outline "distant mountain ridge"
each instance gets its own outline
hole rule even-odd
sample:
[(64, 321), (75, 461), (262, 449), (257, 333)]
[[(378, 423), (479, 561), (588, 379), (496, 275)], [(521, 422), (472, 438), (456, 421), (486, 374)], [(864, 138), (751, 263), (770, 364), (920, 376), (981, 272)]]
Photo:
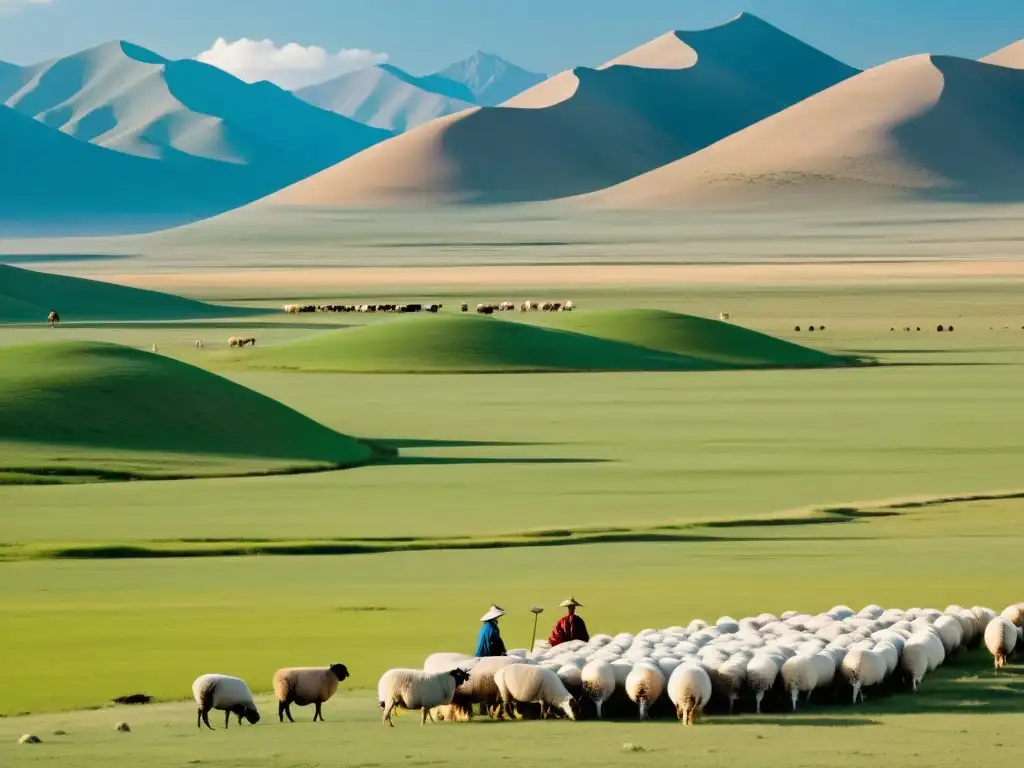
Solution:
[(471, 57), (456, 63), (437, 73), (421, 77), (413, 75), (393, 65), (384, 64), (357, 70), (325, 82), (295, 91), (295, 95), (311, 104), (340, 114), (368, 125), (399, 132), (411, 129), (437, 118), (456, 113), (474, 106), (497, 104), (544, 80), (544, 76), (523, 69), (494, 55), (478, 52)]
[(702, 31), (668, 33), (596, 69), (579, 68), (552, 77), (496, 107), (475, 108), (434, 121), (375, 146), (270, 198), (284, 204), (376, 206), (537, 201), (567, 197), (602, 189), (691, 154), (854, 75), (859, 72), (748, 13), (723, 25)]
[[(58, 156), (67, 159), (66, 175), (80, 174), (74, 163), (81, 161), (100, 177), (120, 178), (122, 186), (147, 177), (150, 184), (162, 179), (166, 189), (135, 189), (136, 198), (123, 201), (133, 215), (146, 209), (145, 219), (184, 221), (220, 213), (259, 198), (310, 175), (393, 135), (313, 106), (268, 82), (248, 84), (219, 69), (193, 60), (173, 61), (126, 41), (115, 41), (35, 66), (0, 68), (0, 104), (74, 139), (111, 151), (111, 155), (76, 151), (68, 144), (52, 141)], [(0, 141), (10, 146), (15, 122), (6, 117)], [(110, 155), (148, 159), (152, 164), (128, 164)], [(87, 203), (88, 210), (116, 212), (118, 206)], [(16, 134), (26, 141), (30, 131), (20, 125)], [(106, 178), (96, 178), (97, 190), (105, 188)], [(112, 199), (121, 199), (119, 191), (111, 189)], [(106, 162), (112, 165), (108, 174), (101, 168)]]

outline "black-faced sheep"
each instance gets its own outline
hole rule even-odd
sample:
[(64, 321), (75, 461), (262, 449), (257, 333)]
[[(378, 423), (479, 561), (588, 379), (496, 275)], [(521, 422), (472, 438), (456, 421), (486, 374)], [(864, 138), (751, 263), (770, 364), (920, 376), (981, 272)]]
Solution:
[(321, 708), (323, 703), (329, 700), (336, 693), (339, 684), (350, 676), (345, 664), (336, 663), (326, 668), (284, 668), (277, 671), (273, 678), (273, 688), (279, 704), (278, 709), (279, 719), (282, 723), (286, 715), (290, 722), (294, 722), (290, 709), (292, 703), (299, 706), (315, 705), (313, 721), (323, 720)]
[(470, 679), (470, 673), (458, 668), (450, 671), (432, 674), (412, 669), (392, 669), (384, 673), (378, 684), (378, 693), (379, 705), (382, 711), (382, 724), (393, 726), (391, 717), (395, 707), (410, 710), (421, 709), (421, 725), (425, 724), (433, 708), (451, 704), (456, 688)]
[(195, 680), (192, 687), (194, 698), (198, 705), (197, 728), (205, 725), (212, 730), (208, 717), (209, 710), (214, 709), (225, 711), (225, 729), (229, 724), (230, 715), (235, 714), (240, 725), (244, 717), (251, 725), (259, 722), (260, 717), (249, 688), (241, 679), (220, 674), (205, 674)]

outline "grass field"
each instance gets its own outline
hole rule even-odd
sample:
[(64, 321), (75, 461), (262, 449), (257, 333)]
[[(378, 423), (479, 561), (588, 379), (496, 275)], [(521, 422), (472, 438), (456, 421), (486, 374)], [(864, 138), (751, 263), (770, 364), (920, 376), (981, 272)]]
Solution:
[[(0, 355), (16, 345), (103, 341), (146, 350), (158, 344), (161, 363), (188, 362), (282, 403), (337, 434), (372, 440), (399, 455), (362, 469), (301, 475), (0, 488), (0, 763), (87, 766), (218, 764), (322, 765), (479, 764), (484, 754), (521, 765), (557, 760), (569, 766), (651, 763), (867, 766), (881, 762), (931, 766), (956, 754), (989, 767), (1016, 764), (1015, 725), (1024, 709), (1020, 666), (995, 680), (983, 651), (928, 677), (922, 694), (873, 699), (861, 708), (821, 706), (800, 717), (714, 718), (692, 730), (662, 723), (524, 723), (420, 728), (404, 717), (394, 733), (383, 732), (371, 690), (385, 666), (418, 665), (432, 650), (471, 650), (480, 613), (493, 601), (510, 610), (501, 627), (511, 647), (529, 642), (532, 603), (545, 605), (544, 626), (568, 592), (582, 599), (591, 631), (613, 632), (764, 611), (824, 610), (837, 603), (894, 605), (1003, 604), (1023, 599), (1017, 567), (1024, 531), (1020, 373), (1024, 360), (1024, 282), (969, 279), (886, 282), (866, 272), (856, 281), (683, 284), (496, 287), (489, 283), (324, 286), (313, 271), (285, 283), (210, 282), (190, 294), (264, 314), (171, 322), (166, 318), (0, 327)], [(516, 316), (516, 321), (675, 352), (686, 339), (669, 327), (635, 336), (634, 307), (716, 317), (825, 353), (874, 358), (879, 366), (814, 370), (473, 374), (296, 373), (250, 369), (225, 347), (228, 335), (257, 335), (257, 352), (320, 347), (349, 333), (379, 334), (393, 318), (282, 314), (280, 304), (303, 299), (471, 302), (548, 297), (586, 309), (572, 316)], [(383, 255), (409, 269), (463, 265), (478, 248), (493, 265), (562, 262), (600, 266), (638, 253), (658, 262), (674, 247), (667, 230), (618, 221), (586, 238), (555, 220), (537, 220), (513, 248), (517, 225), (495, 220), (460, 229), (424, 219), (396, 234), (373, 232), (356, 216), (345, 255), (332, 262), (322, 241), (301, 240), (301, 227), (262, 242), (238, 229), (208, 235), (222, 250), (212, 257), (202, 230), (88, 246), (122, 258), (75, 261), (75, 273), (131, 272), (167, 285), (278, 262), (288, 241), (300, 250), (296, 266), (365, 266)], [(909, 263), (943, 263), (939, 251), (1006, 259), (1015, 248), (1011, 218), (995, 214), (952, 225), (938, 214), (912, 221), (830, 222), (828, 243), (818, 243), (814, 222), (763, 223), (763, 237), (715, 235), (712, 224), (696, 224), (677, 261), (706, 246), (708, 261), (722, 263), (760, 250), (765, 259), (810, 259), (816, 246), (836, 262), (906, 255)], [(347, 663), (354, 676), (326, 709), (326, 724), (276, 724), (197, 735), (188, 699), (191, 679), (208, 670), (240, 674), (262, 693), (279, 665)], [(229, 439), (248, 443), (254, 463), (264, 416), (178, 429), (198, 447)], [(200, 469), (213, 453), (154, 451), (110, 442), (110, 455), (122, 462)], [(53, 446), (0, 443), (0, 466), (53, 455)], [(113, 697), (137, 692), (153, 695), (162, 703), (128, 710), (104, 707)], [(46, 743), (34, 748), (13, 743), (24, 732), (38, 733)], [(68, 443), (63, 458), (79, 464), (89, 453)], [(46, 245), (51, 256), (76, 250), (64, 243)], [(131, 722), (131, 735), (112, 731), (118, 719)], [(176, 406), (180, 387), (157, 399)], [(290, 442), (311, 451), (316, 439)]]

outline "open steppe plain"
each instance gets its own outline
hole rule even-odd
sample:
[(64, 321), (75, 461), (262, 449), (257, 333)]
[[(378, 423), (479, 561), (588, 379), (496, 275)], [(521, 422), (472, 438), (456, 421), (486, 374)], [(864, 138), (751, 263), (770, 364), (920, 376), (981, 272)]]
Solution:
[[(405, 717), (393, 733), (380, 728), (373, 688), (385, 667), (417, 665), (433, 650), (471, 651), (477, 616), (493, 601), (510, 610), (501, 627), (511, 647), (529, 643), (531, 604), (545, 605), (544, 626), (568, 592), (583, 600), (591, 631), (617, 632), (762, 611), (826, 610), (833, 605), (1002, 605), (1022, 599), (1019, 565), (1024, 522), (1020, 372), (1024, 361), (1024, 291), (1019, 210), (936, 207), (825, 215), (768, 213), (668, 217), (553, 215), (529, 208), (456, 214), (280, 213), (228, 219), (148, 238), (2, 243), (3, 260), (16, 265), (164, 290), (267, 314), (202, 321), (152, 321), (0, 327), (0, 345), (72, 339), (115, 342), (181, 359), (269, 396), (336, 431), (397, 447), (399, 457), (364, 468), (291, 476), (68, 485), (0, 485), (0, 714), (0, 763), (15, 765), (307, 765), (478, 764), (484, 756), (525, 765), (557, 760), (567, 765), (656, 764), (934, 765), (951, 757), (992, 767), (1017, 763), (1016, 724), (1024, 708), (1020, 665), (996, 677), (983, 650), (953, 660), (926, 680), (921, 693), (871, 697), (863, 707), (821, 702), (799, 715), (717, 717), (686, 731), (672, 722), (442, 724), (422, 729)], [(252, 335), (261, 347), (308, 339), (333, 328), (394, 319), (336, 314), (284, 315), (284, 302), (439, 301), (452, 313), (460, 302), (571, 298), (583, 311), (643, 307), (717, 317), (824, 351), (873, 358), (882, 364), (861, 368), (676, 373), (474, 374), (329, 374), (245, 369), (226, 359), (228, 336)], [(326, 724), (278, 725), (268, 701), (260, 725), (198, 734), (188, 694), (193, 677), (214, 670), (239, 675), (264, 694), (277, 666), (346, 662), (354, 676), (325, 708)], [(106, 707), (110, 699), (140, 691), (161, 703), (125, 710)], [(516, 316), (513, 320), (558, 326), (561, 316)], [(14, 743), (26, 731), (44, 739), (36, 748)], [(113, 731), (118, 719), (132, 724), (130, 735)]]

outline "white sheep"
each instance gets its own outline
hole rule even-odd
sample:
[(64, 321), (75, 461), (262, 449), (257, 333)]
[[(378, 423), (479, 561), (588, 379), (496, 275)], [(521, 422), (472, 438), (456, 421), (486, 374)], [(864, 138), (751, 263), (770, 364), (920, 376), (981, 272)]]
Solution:
[(687, 663), (677, 668), (672, 674), (668, 681), (667, 692), (669, 698), (675, 706), (677, 715), (681, 723), (685, 725), (692, 725), (710, 700), (712, 693), (712, 681), (706, 670), (695, 663)]
[(1012, 622), (1002, 615), (993, 619), (987, 626), (984, 633), (984, 640), (986, 647), (994, 658), (995, 669), (998, 670), (1006, 665), (1008, 658), (1015, 649), (1018, 639), (1018, 634), (1016, 628)]
[(906, 676), (910, 678), (912, 689), (915, 693), (929, 668), (929, 650), (926, 642), (921, 638), (913, 638), (904, 645), (903, 652), (900, 658), (900, 664)]
[(251, 724), (259, 723), (260, 717), (251, 693), (245, 682), (238, 678), (220, 674), (204, 674), (197, 678), (192, 685), (193, 695), (198, 706), (197, 727), (201, 728), (203, 723), (212, 730), (208, 717), (210, 709), (225, 711), (225, 729), (229, 724), (230, 715), (235, 714), (240, 725), (243, 717)]
[(281, 723), (286, 715), (290, 722), (294, 722), (290, 709), (292, 703), (298, 706), (315, 705), (313, 721), (323, 720), (321, 708), (323, 703), (329, 700), (336, 693), (339, 684), (350, 676), (345, 664), (335, 663), (328, 667), (306, 668), (299, 667), (278, 669), (273, 678), (272, 686), (278, 701), (278, 712)]
[(864, 700), (863, 688), (880, 683), (884, 680), (886, 669), (886, 661), (882, 654), (873, 650), (859, 648), (855, 648), (850, 650), (844, 658), (841, 667), (844, 677), (850, 682), (853, 689), (853, 703)]
[(747, 684), (755, 694), (756, 713), (761, 714), (761, 703), (765, 693), (772, 688), (779, 673), (779, 667), (774, 658), (763, 654), (753, 656), (747, 663), (745, 672)]
[(517, 703), (540, 704), (542, 709), (560, 709), (571, 720), (577, 719), (577, 704), (556, 673), (539, 666), (524, 664), (513, 664), (501, 668), (495, 674), (495, 681), (501, 696), (503, 707), (510, 714)]
[(1024, 603), (1017, 603), (1006, 607), (1001, 613), (1001, 617), (1008, 621), (1018, 628), (1024, 627)]
[(379, 679), (378, 692), (379, 705), (382, 711), (382, 724), (394, 726), (390, 716), (396, 707), (410, 710), (421, 709), (421, 725), (425, 724), (432, 708), (451, 704), (456, 688), (470, 679), (470, 674), (463, 669), (457, 668), (446, 672), (428, 673), (420, 670), (406, 669), (390, 669)]
[(556, 672), (556, 673), (565, 686), (572, 694), (576, 695), (582, 692), (583, 686), (581, 667), (573, 663), (562, 665)]
[(467, 671), (472, 671), (473, 667), (482, 660), (481, 658), (466, 655), (461, 653), (444, 652), (430, 654), (424, 661), (423, 670), (429, 673), (447, 672), (457, 667)]
[(630, 672), (625, 682), (625, 689), (629, 699), (638, 705), (640, 720), (646, 719), (648, 710), (657, 700), (664, 690), (666, 679), (658, 666), (647, 662), (637, 664)]
[(746, 661), (741, 659), (730, 659), (717, 668), (709, 671), (713, 684), (713, 688), (721, 693), (729, 702), (729, 714), (733, 713), (735, 702), (739, 697), (739, 693), (746, 679)]
[[(780, 671), (786, 691), (790, 694), (793, 712), (797, 709), (798, 696), (803, 691), (808, 699), (812, 692), (818, 685), (818, 664), (823, 663), (815, 661), (816, 657), (798, 656), (786, 660)], [(831, 661), (830, 657), (822, 656), (822, 658)]]
[(933, 627), (938, 634), (944, 648), (947, 657), (960, 647), (963, 641), (963, 631), (959, 622), (953, 617), (946, 615), (942, 615), (933, 623)]
[[(474, 705), (479, 705), (484, 713), (494, 717), (501, 702), (500, 694), (494, 679), (497, 670), (514, 663), (522, 663), (523, 659), (506, 656), (494, 656), (496, 657), (473, 658), (473, 663), (470, 669), (470, 680), (457, 687), (450, 706), (440, 708), (439, 715), (441, 719), (467, 721), (471, 719)], [(447, 670), (427, 669), (426, 671), (437, 672)], [(432, 664), (439, 663), (439, 658), (432, 661), (428, 659)], [(466, 669), (466, 665), (459, 664), (460, 668)]]
[(586, 664), (581, 673), (584, 695), (595, 704), (598, 719), (602, 718), (602, 709), (604, 704), (614, 693), (616, 686), (616, 680), (614, 668), (611, 664), (603, 660), (596, 660)]

